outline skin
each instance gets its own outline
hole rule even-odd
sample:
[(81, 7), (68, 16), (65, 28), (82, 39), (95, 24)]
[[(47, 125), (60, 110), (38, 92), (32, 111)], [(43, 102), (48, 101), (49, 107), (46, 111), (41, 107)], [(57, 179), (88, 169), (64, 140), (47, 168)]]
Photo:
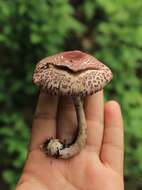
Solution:
[[(75, 125), (77, 121), (74, 113), (74, 108), (72, 105), (72, 100), (66, 99), (60, 100), (59, 109), (63, 111), (57, 116), (56, 116), (58, 100), (54, 97), (49, 96), (45, 94), (40, 94), (37, 106), (36, 113), (39, 117), (34, 119), (33, 123), (31, 141), (28, 155), (22, 175), (17, 186), (16, 190), (60, 190), (64, 189), (71, 190), (105, 190), (116, 190), (124, 190), (123, 173), (123, 122), (120, 107), (116, 101), (110, 101), (104, 104), (103, 92), (101, 91), (85, 99), (85, 103), (84, 107), (87, 125), (87, 143), (84, 149), (76, 156), (71, 159), (66, 160), (58, 159), (44, 155), (39, 149), (39, 145), (47, 138), (51, 136), (56, 137), (57, 134), (62, 139), (66, 138), (71, 140), (76, 130)], [(62, 124), (60, 128), (56, 127), (56, 118)]]

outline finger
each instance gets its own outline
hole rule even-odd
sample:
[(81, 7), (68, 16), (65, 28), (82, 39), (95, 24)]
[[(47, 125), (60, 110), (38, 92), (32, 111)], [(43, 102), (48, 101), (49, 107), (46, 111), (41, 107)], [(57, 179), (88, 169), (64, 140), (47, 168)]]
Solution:
[(41, 92), (39, 96), (39, 97), (36, 110), (35, 112), (35, 116), (33, 122), (32, 132), (31, 141), (31, 149), (35, 149), (35, 148), (39, 147), (39, 145), (43, 143), (47, 138), (51, 137), (55, 137), (56, 133), (56, 116), (58, 100), (57, 97), (48, 95), (46, 93), (42, 92)]
[(104, 163), (109, 165), (110, 166), (114, 169), (122, 174), (123, 170), (123, 129), (123, 124), (121, 112), (120, 107), (118, 103), (114, 101), (109, 101), (111, 102), (106, 103), (105, 108), (105, 125), (103, 142), (101, 155), (101, 159)]
[(100, 148), (101, 148), (103, 134), (104, 122), (104, 104), (103, 91), (101, 91), (93, 95), (86, 98), (85, 103), (85, 112), (87, 123), (87, 144), (93, 147), (98, 154), (100, 152)]
[(77, 121), (75, 109), (72, 98), (70, 97), (61, 97), (60, 100), (58, 112), (58, 122), (57, 134), (58, 138), (63, 140), (66, 143), (71, 143), (73, 140), (76, 132), (77, 126)]

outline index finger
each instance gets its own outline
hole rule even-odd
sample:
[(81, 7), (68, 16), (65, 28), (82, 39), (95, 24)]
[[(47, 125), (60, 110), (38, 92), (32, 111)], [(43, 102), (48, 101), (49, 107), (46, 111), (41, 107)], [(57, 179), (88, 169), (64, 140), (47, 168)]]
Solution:
[(56, 117), (58, 102), (58, 98), (55, 96), (51, 96), (44, 92), (41, 92), (39, 96), (37, 105), (33, 122), (32, 130), (31, 139), (30, 149), (32, 150), (38, 148), (44, 141), (50, 137), (55, 137), (56, 135)]

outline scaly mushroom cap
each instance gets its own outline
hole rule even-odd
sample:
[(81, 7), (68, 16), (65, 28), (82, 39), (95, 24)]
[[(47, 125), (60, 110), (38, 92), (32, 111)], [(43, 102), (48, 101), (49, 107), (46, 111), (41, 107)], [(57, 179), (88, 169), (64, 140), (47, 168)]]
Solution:
[(76, 96), (78, 95), (83, 96), (90, 95), (102, 89), (112, 78), (112, 74), (110, 69), (94, 57), (80, 51), (74, 50), (76, 51), (72, 51), (62, 52), (48, 57), (41, 60), (37, 65), (33, 76), (33, 80), (35, 84), (39, 86), (45, 91), (46, 91), (51, 94), (60, 95), (67, 95)]

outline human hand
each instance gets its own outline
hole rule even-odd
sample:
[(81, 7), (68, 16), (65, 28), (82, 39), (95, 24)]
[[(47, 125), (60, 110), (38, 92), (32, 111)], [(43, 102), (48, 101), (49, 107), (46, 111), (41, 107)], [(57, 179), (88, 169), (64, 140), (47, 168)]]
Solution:
[[(103, 93), (102, 91), (86, 98), (84, 107), (87, 125), (87, 143), (84, 149), (76, 156), (68, 160), (56, 159), (45, 155), (38, 147), (49, 137), (58, 137), (62, 139), (68, 139), (68, 142), (72, 140), (76, 130), (75, 126), (77, 123), (75, 115), (75, 111), (71, 101), (67, 98), (61, 99), (59, 107), (58, 104), (58, 99), (45, 94), (43, 92), (40, 94), (32, 129), (31, 143), (30, 146), (27, 160), (20, 180), (17, 186), (16, 190), (63, 190), (61, 189), (73, 190), (124, 190), (123, 171), (123, 124), (120, 107), (115, 101), (109, 101), (104, 105)], [(60, 127), (56, 126), (56, 120), (58, 120)], [(58, 107), (59, 115), (56, 118), (57, 108)]]

